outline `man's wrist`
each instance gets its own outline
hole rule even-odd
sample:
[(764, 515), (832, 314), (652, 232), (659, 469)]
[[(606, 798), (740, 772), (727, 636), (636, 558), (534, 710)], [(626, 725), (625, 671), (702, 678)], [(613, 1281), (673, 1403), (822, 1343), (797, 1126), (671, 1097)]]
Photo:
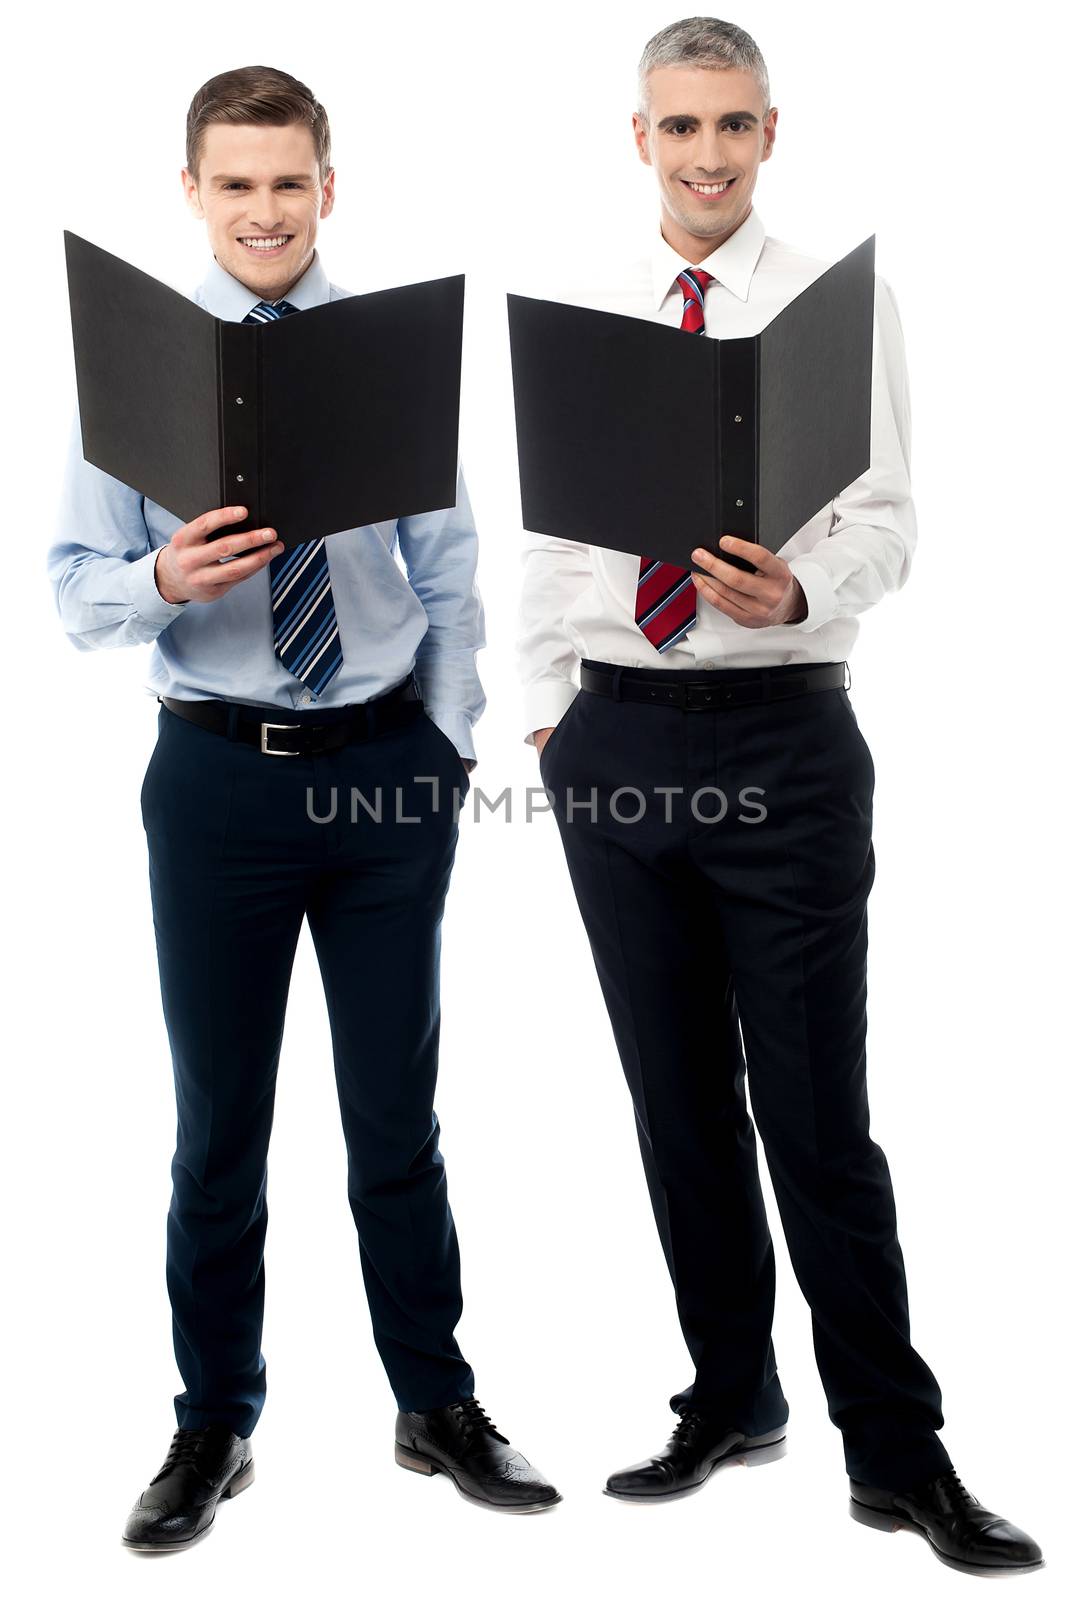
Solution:
[(128, 563), (126, 567), (127, 596), (133, 614), (138, 617), (145, 626), (160, 631), (184, 613), (185, 604), (166, 601), (156, 582), (155, 569), (159, 553), (155, 550), (149, 550), (141, 557)]
[(802, 619), (797, 619), (792, 625), (804, 632), (813, 632), (838, 614), (838, 605), (833, 583), (821, 563), (809, 553), (788, 561), (792, 571), (792, 576), (802, 589), (805, 597), (806, 613)]
[(789, 613), (785, 620), (787, 625), (794, 625), (805, 621), (809, 614), (808, 602), (804, 588), (793, 574), (791, 602)]
[(176, 605), (184, 605), (188, 603), (187, 599), (172, 599), (165, 591), (164, 585), (160, 580), (160, 561), (165, 547), (161, 547), (157, 554), (153, 567), (153, 571), (156, 589), (160, 596), (167, 604)]

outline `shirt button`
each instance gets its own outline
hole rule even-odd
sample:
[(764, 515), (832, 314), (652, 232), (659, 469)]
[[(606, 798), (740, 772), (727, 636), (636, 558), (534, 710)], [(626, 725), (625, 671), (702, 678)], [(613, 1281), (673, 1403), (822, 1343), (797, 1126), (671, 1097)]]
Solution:
[(310, 693), (305, 691), (300, 695), (300, 704), (304, 705), (308, 705), (311, 703), (312, 697)]

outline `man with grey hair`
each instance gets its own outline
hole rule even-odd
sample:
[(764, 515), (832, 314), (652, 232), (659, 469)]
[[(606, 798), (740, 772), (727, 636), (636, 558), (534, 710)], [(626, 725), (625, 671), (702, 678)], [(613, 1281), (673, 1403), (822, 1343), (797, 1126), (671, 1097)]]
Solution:
[[(939, 1384), (910, 1342), (906, 1285), (888, 1164), (870, 1134), (865, 1068), (867, 899), (873, 880), (873, 762), (847, 695), (846, 662), (862, 612), (907, 581), (916, 534), (909, 480), (909, 406), (904, 346), (894, 294), (876, 277), (870, 468), (774, 553), (743, 538), (723, 538), (721, 556), (693, 548), (698, 571), (542, 534), (526, 534), (518, 652), (526, 697), (526, 741), (537, 748), (632, 1098), (646, 1177), (696, 1377), (670, 1404), (681, 1419), (662, 1452), (609, 1478), (606, 1492), (625, 1499), (666, 1499), (700, 1486), (725, 1459), (767, 1460), (783, 1452), (787, 1409), (773, 1350), (774, 1263), (744, 1086), (745, 1071), (793, 1267), (812, 1314), (815, 1351), (832, 1421), (841, 1429), (854, 1517), (869, 1526), (918, 1530), (942, 1559), (969, 1572), (1031, 1569), (1043, 1558), (1028, 1535), (980, 1505), (963, 1487), (937, 1434), (943, 1422)], [(773, 152), (777, 121), (762, 53), (741, 27), (711, 18), (689, 18), (657, 33), (642, 55), (634, 133), (639, 158), (656, 172), (662, 206), (648, 259), (575, 300), (725, 339), (757, 334), (828, 265), (768, 236), (751, 202), (760, 166)], [(766, 801), (757, 827), (737, 799), (745, 789)], [(619, 790), (639, 794), (638, 817), (605, 802)], [(709, 792), (722, 797), (715, 813), (698, 800)]]

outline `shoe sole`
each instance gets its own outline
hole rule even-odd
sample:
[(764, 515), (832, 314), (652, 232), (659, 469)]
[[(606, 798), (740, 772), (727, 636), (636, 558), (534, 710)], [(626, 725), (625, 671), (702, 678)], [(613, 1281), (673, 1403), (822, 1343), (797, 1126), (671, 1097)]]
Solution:
[(526, 1504), (499, 1504), (473, 1494), (464, 1488), (446, 1466), (427, 1457), (419, 1455), (405, 1449), (397, 1443), (394, 1452), (397, 1464), (407, 1470), (426, 1476), (441, 1474), (448, 1478), (463, 1498), (480, 1507), (509, 1514), (532, 1514), (546, 1510), (560, 1503), (563, 1497), (557, 1493), (552, 1499)]
[(1037, 1570), (1045, 1565), (1045, 1560), (1025, 1563), (994, 1565), (968, 1562), (948, 1555), (938, 1549), (924, 1528), (901, 1512), (888, 1513), (865, 1505), (851, 1496), (849, 1509), (851, 1517), (861, 1525), (885, 1532), (907, 1531), (921, 1536), (939, 1561), (958, 1571), (972, 1575), (998, 1577)]
[[(164, 1554), (186, 1550), (198, 1543), (210, 1533), (214, 1525), (214, 1515), (209, 1522), (188, 1539), (168, 1543), (132, 1540), (123, 1537), (122, 1542), (125, 1548), (138, 1553)], [(250, 1460), (229, 1482), (219, 1496), (219, 1500), (233, 1497), (249, 1487), (255, 1476), (254, 1461)]]
[(637, 1504), (649, 1504), (680, 1499), (698, 1493), (719, 1468), (728, 1465), (762, 1466), (782, 1458), (786, 1453), (786, 1431), (782, 1429), (737, 1443), (714, 1461), (706, 1474), (698, 1483), (681, 1488), (657, 1493), (630, 1492), (604, 1488), (603, 1493), (609, 1497)]

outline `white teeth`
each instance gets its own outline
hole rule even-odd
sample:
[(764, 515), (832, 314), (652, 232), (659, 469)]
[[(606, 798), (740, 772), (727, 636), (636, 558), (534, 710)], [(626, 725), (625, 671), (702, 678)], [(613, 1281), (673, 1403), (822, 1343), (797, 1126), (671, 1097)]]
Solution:
[(731, 180), (726, 180), (725, 182), (717, 184), (701, 184), (689, 181), (688, 186), (692, 188), (697, 192), (707, 194), (715, 194), (723, 192)]
[(245, 245), (261, 251), (267, 251), (276, 249), (287, 243), (291, 236), (281, 236), (270, 239), (252, 238), (243, 238), (240, 242)]

